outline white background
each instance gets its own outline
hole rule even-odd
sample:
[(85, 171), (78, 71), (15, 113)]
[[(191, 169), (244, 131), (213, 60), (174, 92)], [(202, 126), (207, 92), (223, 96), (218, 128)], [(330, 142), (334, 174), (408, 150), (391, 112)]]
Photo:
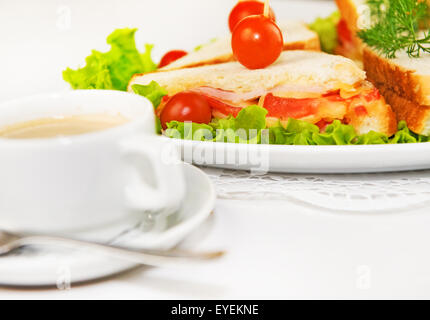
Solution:
[[(362, 217), (339, 213), (331, 215), (315, 212), (283, 201), (242, 201), (218, 200), (214, 215), (188, 239), (185, 245), (195, 249), (226, 249), (229, 253), (222, 260), (202, 266), (185, 269), (142, 268), (101, 282), (77, 286), (68, 291), (0, 289), (0, 298), (126, 298), (136, 299), (277, 298), (430, 298), (430, 264), (427, 251), (429, 218), (426, 214), (368, 216)], [(105, 38), (115, 28), (128, 26), (140, 28), (136, 38), (140, 48), (147, 42), (156, 44), (154, 55), (157, 59), (167, 50), (173, 48), (189, 49), (227, 32), (227, 15), (235, 0), (200, 1), (182, 0), (139, 1), (123, 0), (88, 1), (80, 0), (8, 1), (0, 0), (0, 101), (35, 93), (66, 89), (67, 85), (61, 80), (61, 70), (68, 66), (78, 66), (92, 49), (107, 50)], [(316, 16), (329, 14), (335, 6), (329, 2), (300, 1), (272, 1), (279, 20), (290, 18), (311, 20)]]

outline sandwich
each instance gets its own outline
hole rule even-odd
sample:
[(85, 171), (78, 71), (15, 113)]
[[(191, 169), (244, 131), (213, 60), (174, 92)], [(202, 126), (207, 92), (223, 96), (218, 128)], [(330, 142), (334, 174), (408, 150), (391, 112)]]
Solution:
[[(429, 11), (430, 6), (425, 1), (407, 0), (397, 0), (389, 2), (379, 1), (353, 0), (336, 0), (343, 19), (350, 33), (350, 43), (342, 45), (344, 55), (349, 56), (353, 53), (361, 59), (368, 78), (379, 90), (393, 109), (399, 121), (405, 121), (410, 130), (420, 135), (430, 136), (430, 40), (428, 27)], [(369, 21), (361, 21), (360, 14), (367, 14)], [(402, 46), (397, 44), (407, 41), (413, 44), (412, 46)], [(405, 31), (404, 25), (413, 25), (412, 31)], [(422, 40), (419, 47), (417, 39)], [(414, 13), (411, 19), (410, 11)], [(376, 7), (375, 3), (380, 3)], [(388, 33), (384, 31), (390, 29)], [(384, 7), (380, 6), (383, 2)]]
[(410, 130), (418, 134), (428, 136), (430, 135), (430, 54), (421, 54), (421, 58), (410, 58), (406, 52), (398, 53), (396, 57), (391, 59), (383, 56), (371, 49), (366, 47), (363, 52), (363, 58), (364, 68), (367, 72), (368, 78), (381, 92), (387, 101), (392, 107), (397, 116), (398, 120), (405, 120)]
[[(331, 55), (320, 52), (300, 50), (283, 51), (278, 60), (272, 65), (264, 69), (248, 70), (237, 62), (230, 62), (176, 70), (161, 71), (133, 75), (127, 90), (133, 92), (134, 85), (147, 86), (154, 82), (165, 89), (168, 97), (184, 91), (197, 92), (205, 97), (211, 107), (213, 119), (222, 119), (236, 116), (245, 108), (252, 105), (257, 105), (266, 110), (266, 123), (268, 128), (279, 125), (286, 126), (290, 118), (316, 125), (322, 129), (335, 121), (351, 125), (360, 135), (373, 131), (389, 136), (396, 132), (397, 126), (395, 117), (390, 107), (372, 84), (366, 81), (366, 75), (354, 62), (344, 57)], [(169, 100), (164, 97), (156, 112), (162, 112), (164, 103)]]
[(317, 17), (309, 26), (309, 28), (318, 34), (322, 51), (332, 54), (336, 54), (344, 56), (356, 62), (361, 68), (362, 52), (362, 42), (360, 38), (356, 36), (357, 31), (359, 31), (358, 25), (362, 22), (358, 12), (364, 7), (360, 6), (367, 0), (335, 0), (338, 6), (339, 10), (326, 17)]
[[(179, 69), (234, 61), (234, 57), (231, 47), (231, 36), (223, 37), (224, 38), (215, 39), (209, 43), (198, 47), (195, 51), (189, 53), (185, 56), (162, 68), (163, 71)], [(317, 34), (309, 29), (304, 23), (298, 22), (290, 21), (288, 22), (280, 23), (279, 26), (283, 34), (284, 42), (284, 50), (307, 50), (320, 51), (320, 42)]]
[(367, 15), (370, 15), (370, 10), (366, 3), (366, 0), (336, 0), (336, 3), (339, 9), (340, 17), (337, 26), (338, 43), (334, 51), (337, 54), (342, 55), (358, 62), (362, 61), (363, 49), (363, 42), (356, 34), (365, 26)]

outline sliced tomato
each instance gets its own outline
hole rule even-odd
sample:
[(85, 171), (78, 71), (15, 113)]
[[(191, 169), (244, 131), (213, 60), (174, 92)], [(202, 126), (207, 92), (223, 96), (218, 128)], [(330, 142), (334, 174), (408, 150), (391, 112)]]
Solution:
[(354, 108), (354, 111), (357, 116), (367, 116), (368, 114), (367, 109), (363, 106), (358, 106)]
[(205, 96), (205, 97), (209, 104), (211, 108), (215, 111), (217, 111), (222, 114), (227, 116), (229, 115), (233, 115), (231, 116), (236, 117), (238, 114), (242, 109), (242, 108), (233, 106), (216, 98), (214, 98), (209, 96)]
[(293, 118), (297, 119), (305, 117), (314, 114), (318, 111), (319, 99), (311, 98), (300, 99), (290, 98), (285, 98), (277, 97), (270, 93), (265, 96), (264, 101), (264, 106), (268, 111), (267, 117), (274, 117), (282, 119)]
[(340, 90), (335, 90), (337, 91), (331, 91), (322, 95), (322, 97), (323, 97), (330, 101), (344, 101), (345, 99), (341, 97), (340, 92)]
[(326, 127), (332, 123), (332, 121), (327, 121), (323, 119), (318, 122), (314, 124), (319, 127), (319, 128), (321, 132), (324, 132), (326, 128)]
[(155, 109), (155, 114), (158, 116), (156, 117), (160, 117), (163, 110), (167, 103), (170, 99), (171, 97), (167, 95), (166, 95), (162, 97), (160, 105)]
[(374, 100), (379, 100), (381, 97), (379, 90), (376, 88), (375, 88), (369, 92), (365, 95), (365, 99), (367, 102), (376, 101)]
[(340, 43), (348, 43), (352, 42), (352, 36), (351, 32), (348, 27), (346, 21), (343, 19), (341, 19), (338, 24), (337, 26), (337, 30)]

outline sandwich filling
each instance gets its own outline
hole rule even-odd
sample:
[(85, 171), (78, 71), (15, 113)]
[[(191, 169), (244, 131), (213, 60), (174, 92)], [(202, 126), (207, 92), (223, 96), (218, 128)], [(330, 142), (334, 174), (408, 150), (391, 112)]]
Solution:
[[(225, 118), (231, 116), (236, 117), (242, 109), (251, 105), (259, 105), (267, 110), (266, 122), (268, 127), (276, 126), (280, 123), (285, 125), (289, 118), (305, 121), (317, 125), (322, 129), (335, 120), (339, 120), (346, 124), (350, 124), (360, 118), (369, 116), (372, 112), (386, 106), (385, 101), (376, 88), (368, 82), (364, 82), (356, 86), (342, 85), (336, 90), (325, 91), (318, 87), (309, 88), (280, 86), (270, 90), (260, 90), (243, 94), (238, 94), (220, 89), (207, 87), (201, 87), (189, 90), (199, 93), (205, 97), (211, 107), (213, 118)], [(162, 111), (169, 99), (166, 95), (157, 110), (158, 116)]]

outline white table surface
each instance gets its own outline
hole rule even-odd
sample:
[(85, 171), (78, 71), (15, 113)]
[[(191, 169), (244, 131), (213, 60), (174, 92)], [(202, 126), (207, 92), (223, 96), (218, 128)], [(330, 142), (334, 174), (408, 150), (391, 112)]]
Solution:
[[(120, 299), (149, 299), (310, 298), (430, 298), (430, 262), (427, 248), (430, 238), (428, 230), (430, 216), (425, 208), (418, 212), (405, 214), (379, 214), (363, 216), (314, 210), (293, 202), (269, 200), (228, 200), (218, 199), (213, 216), (187, 240), (184, 246), (198, 250), (227, 249), (227, 255), (219, 261), (186, 269), (142, 268), (99, 282), (76, 286), (64, 291), (53, 289), (40, 290), (0, 289), (0, 298), (75, 299), (111, 298)], [(59, 72), (66, 66), (79, 64), (92, 48), (106, 49), (105, 38), (112, 29), (123, 26), (136, 26), (140, 28), (138, 43), (152, 42), (157, 45), (154, 54), (156, 58), (169, 48), (191, 48), (227, 31), (225, 20), (226, 14), (235, 1), (194, 1), (188, 0), (140, 1), (92, 1), (76, 0), (69, 4), (64, 1), (45, 0), (41, 2), (19, 0), (0, 3), (0, 101), (34, 93), (66, 89)], [(309, 20), (319, 14), (328, 14), (335, 6), (330, 2), (299, 9), (301, 5), (312, 1), (273, 1), (279, 20), (286, 18), (302, 18)], [(64, 12), (70, 12), (70, 25), (64, 17)]]

